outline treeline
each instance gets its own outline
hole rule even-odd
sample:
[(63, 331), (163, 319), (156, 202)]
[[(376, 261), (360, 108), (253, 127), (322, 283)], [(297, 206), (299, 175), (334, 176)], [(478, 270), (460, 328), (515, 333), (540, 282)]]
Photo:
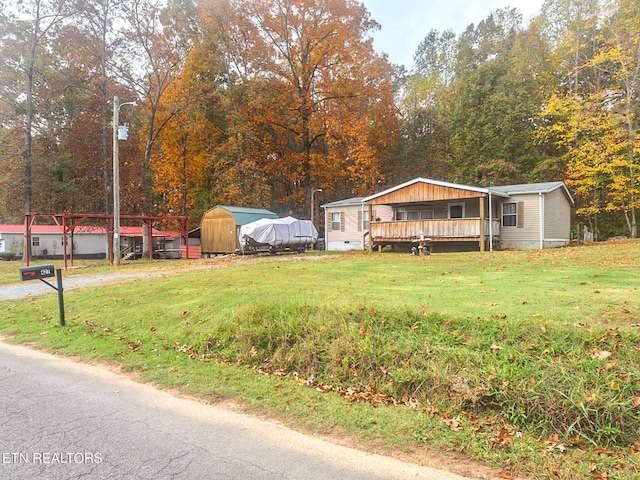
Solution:
[(121, 123), (129, 123), (129, 139), (119, 142), (121, 213), (187, 215), (197, 224), (203, 212), (217, 203), (268, 208), (281, 214), (308, 215), (312, 191), (322, 188), (321, 202), (370, 193), (417, 176), (476, 185), (565, 180), (576, 198), (578, 219), (603, 237), (622, 234), (636, 236), (636, 210), (640, 196), (638, 128), (640, 75), (640, 4), (635, 0), (547, 0), (538, 16), (526, 26), (516, 9), (498, 10), (461, 33), (430, 31), (423, 40), (408, 71), (372, 49), (372, 35), (379, 26), (360, 2), (351, 0), (79, 0), (0, 1), (0, 221), (22, 222), (25, 211), (112, 213), (112, 124), (114, 95), (124, 104), (119, 110)]

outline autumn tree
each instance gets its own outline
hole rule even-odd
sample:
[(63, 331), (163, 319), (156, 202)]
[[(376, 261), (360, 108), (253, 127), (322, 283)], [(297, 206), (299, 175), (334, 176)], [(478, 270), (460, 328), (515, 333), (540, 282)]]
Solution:
[(110, 213), (113, 205), (112, 174), (112, 100), (114, 95), (126, 98), (131, 95), (118, 81), (114, 66), (121, 43), (119, 29), (123, 23), (123, 0), (76, 0), (77, 13), (74, 22), (67, 27), (56, 47), (63, 55), (70, 69), (67, 73), (67, 91), (74, 96), (73, 103), (68, 111), (71, 124), (69, 132), (64, 141), (64, 147), (73, 160), (74, 170), (74, 182), (93, 194), (88, 202), (85, 198), (83, 211)]
[(138, 164), (129, 164), (129, 169), (136, 168), (138, 172), (138, 181), (126, 188), (125, 195), (131, 198), (132, 208), (138, 214), (150, 214), (153, 207), (150, 201), (152, 193), (153, 179), (153, 172), (150, 167), (158, 137), (171, 118), (181, 109), (176, 103), (170, 108), (159, 109), (165, 94), (183, 67), (187, 55), (192, 45), (192, 30), (195, 20), (195, 8), (191, 0), (173, 0), (167, 5), (160, 0), (135, 0), (126, 3), (124, 7), (124, 18), (127, 24), (121, 31), (124, 40), (116, 65), (116, 70), (119, 77), (135, 94), (141, 104), (136, 108), (140, 115), (143, 132), (139, 135), (141, 150)]
[(21, 171), (21, 191), (19, 196), (23, 203), (23, 211), (33, 211), (33, 195), (34, 129), (42, 130), (42, 113), (46, 114), (45, 109), (38, 109), (47, 87), (46, 74), (51, 71), (53, 52), (47, 49), (49, 40), (59, 25), (73, 13), (68, 0), (30, 0), (13, 5), (12, 10), (3, 4), (1, 20), (3, 25), (2, 42), (0, 46), (3, 65), (2, 100), (7, 104), (13, 115), (8, 123), (12, 124), (15, 132), (21, 131), (22, 142), (12, 142), (11, 149), (18, 154)]
[[(274, 200), (297, 210), (308, 201), (311, 189), (324, 188), (338, 197), (356, 191), (368, 191), (382, 179), (385, 143), (393, 137), (397, 124), (390, 85), (391, 67), (387, 60), (374, 54), (369, 33), (377, 27), (363, 6), (352, 0), (324, 0), (313, 2), (301, 0), (233, 0), (208, 6), (206, 12), (217, 17), (226, 56), (232, 93), (251, 92), (253, 98), (247, 99), (245, 120), (255, 127), (249, 131), (255, 142), (261, 142), (258, 148), (245, 149), (245, 155), (253, 154), (252, 164), (268, 176)], [(389, 138), (380, 135), (385, 130)]]
[(598, 55), (594, 57), (593, 64), (610, 76), (612, 85), (606, 92), (607, 102), (604, 106), (611, 114), (620, 131), (620, 140), (612, 144), (619, 152), (610, 165), (612, 181), (609, 193), (610, 200), (609, 209), (622, 211), (632, 238), (637, 238), (637, 211), (640, 206), (640, 142), (638, 138), (640, 107), (640, 4), (634, 0), (618, 0), (612, 4), (611, 20), (607, 23), (606, 41)]
[[(630, 237), (637, 237), (636, 211), (639, 205), (638, 149), (636, 137), (639, 110), (637, 85), (640, 79), (639, 8), (635, 1), (615, 0), (603, 6), (599, 1), (593, 4), (599, 14), (585, 11), (575, 2), (563, 2), (564, 7), (572, 6), (572, 14), (563, 24), (566, 31), (558, 30), (558, 51), (571, 52), (572, 65), (557, 93), (547, 104), (546, 114), (539, 132), (543, 143), (553, 142), (558, 155), (565, 159), (567, 167), (567, 182), (575, 191), (578, 204), (577, 212), (596, 234), (603, 228), (601, 219), (607, 219), (609, 224), (606, 230), (614, 232), (615, 216), (622, 214)], [(585, 38), (591, 39), (586, 43), (582, 43)]]
[(151, 167), (154, 173), (154, 186), (155, 200), (158, 204), (161, 213), (189, 215), (196, 221), (211, 205), (215, 188), (213, 184), (212, 165), (213, 152), (223, 143), (224, 113), (223, 100), (219, 92), (223, 79), (221, 63), (216, 44), (202, 39), (191, 51), (182, 72), (169, 87), (159, 108), (162, 116), (168, 116), (163, 110), (181, 106), (178, 112), (173, 115), (158, 136), (158, 147), (151, 160)]

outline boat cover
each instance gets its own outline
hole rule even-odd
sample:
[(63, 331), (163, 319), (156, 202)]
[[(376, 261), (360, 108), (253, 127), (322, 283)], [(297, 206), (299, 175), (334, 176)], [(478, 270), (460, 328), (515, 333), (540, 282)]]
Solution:
[(289, 217), (274, 219), (261, 219), (241, 226), (239, 237), (241, 246), (248, 243), (258, 245), (268, 245), (273, 247), (284, 246), (296, 246), (312, 244), (317, 241), (318, 233), (312, 222), (308, 220), (299, 220), (289, 216)]

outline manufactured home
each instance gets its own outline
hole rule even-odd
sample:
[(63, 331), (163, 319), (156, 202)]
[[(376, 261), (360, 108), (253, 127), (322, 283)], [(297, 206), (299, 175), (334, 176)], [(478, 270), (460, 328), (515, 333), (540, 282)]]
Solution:
[[(563, 182), (555, 182), (485, 187), (477, 187), (421, 178), (417, 178), (359, 200), (362, 218), (371, 218), (368, 225), (357, 222), (350, 223), (346, 222), (347, 205), (326, 204), (327, 223), (332, 222), (327, 232), (327, 249), (338, 249), (333, 241), (338, 241), (337, 231), (332, 237), (333, 228), (339, 229), (342, 236), (353, 238), (360, 234), (362, 238), (360, 247), (369, 249), (389, 247), (399, 250), (410, 250), (419, 243), (427, 246), (430, 251), (488, 250), (501, 249), (537, 249), (564, 246), (570, 244), (570, 222), (573, 199)], [(341, 216), (332, 214), (338, 209), (346, 213), (344, 225), (340, 224)], [(358, 208), (356, 199), (348, 199), (354, 211)]]
[[(108, 249), (108, 237), (105, 227), (89, 226), (79, 226), (74, 229), (72, 249), (76, 258), (106, 258), (106, 253)], [(61, 228), (56, 225), (31, 225), (30, 255), (34, 257), (49, 258), (63, 258), (63, 238)], [(25, 234), (25, 224), (0, 224), (0, 254), (10, 253), (20, 258), (24, 252)], [(67, 235), (66, 243), (71, 247), (71, 236)]]
[[(67, 233), (66, 243), (68, 256), (72, 254), (75, 259), (105, 259), (109, 250), (109, 242), (108, 233), (106, 227), (81, 225), (73, 228), (73, 234)], [(61, 227), (57, 225), (36, 225), (31, 225), (29, 258), (59, 259), (64, 257), (64, 240)], [(16, 257), (22, 257), (26, 235), (24, 224), (0, 224), (0, 254), (11, 254)], [(120, 230), (121, 244), (121, 258), (126, 260), (133, 259), (138, 259), (142, 257), (143, 239), (144, 234), (142, 226), (121, 226)], [(153, 228), (152, 233), (154, 252), (155, 256), (162, 258), (180, 258), (180, 251), (181, 235), (177, 233), (166, 233)]]

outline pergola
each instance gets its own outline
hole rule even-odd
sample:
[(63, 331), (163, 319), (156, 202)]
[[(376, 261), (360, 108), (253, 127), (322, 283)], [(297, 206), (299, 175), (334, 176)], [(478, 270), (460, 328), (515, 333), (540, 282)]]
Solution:
[[(114, 254), (113, 250), (114, 238), (114, 215), (103, 214), (64, 213), (60, 214), (40, 213), (25, 213), (25, 257), (26, 265), (29, 266), (31, 254), (31, 227), (35, 224), (37, 219), (42, 217), (52, 219), (62, 232), (63, 246), (64, 267), (66, 270), (68, 257), (73, 265), (73, 248), (68, 256), (68, 248), (67, 235), (70, 236), (71, 245), (73, 245), (74, 230), (88, 220), (102, 220), (107, 222), (109, 260), (110, 264), (114, 265)], [(137, 215), (121, 215), (120, 219), (138, 222), (147, 228), (148, 244), (152, 246), (153, 223), (159, 221), (178, 221), (180, 233), (185, 242), (187, 259), (189, 255), (188, 228), (188, 216), (159, 216)], [(149, 259), (153, 260), (153, 249), (149, 247)]]

